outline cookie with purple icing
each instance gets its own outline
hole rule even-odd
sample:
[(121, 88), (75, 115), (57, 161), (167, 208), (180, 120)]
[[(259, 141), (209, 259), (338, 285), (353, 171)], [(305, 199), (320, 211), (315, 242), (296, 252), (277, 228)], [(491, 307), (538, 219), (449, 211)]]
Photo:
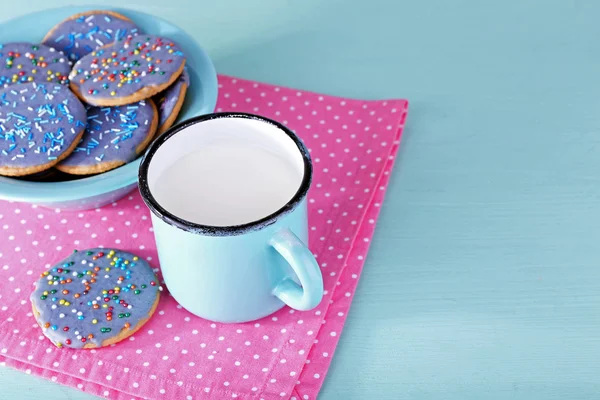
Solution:
[(60, 162), (74, 150), (83, 135), (87, 123), (85, 107), (67, 86), (55, 83), (45, 84), (33, 82), (13, 85), (0, 90), (0, 175), (15, 176), (23, 176), (47, 170)]
[(101, 47), (111, 44), (116, 40), (122, 39), (129, 35), (135, 36), (139, 33), (139, 29), (133, 21), (121, 14), (113, 11), (103, 10), (94, 10), (76, 14), (69, 17), (54, 27), (47, 33), (42, 42), (63, 52), (70, 61), (77, 61), (82, 57)]
[(15, 42), (13, 43), (0, 44), (0, 88), (19, 83), (31, 82), (69, 84), (68, 77), (71, 70), (71, 64), (62, 52), (58, 51), (54, 48), (40, 44), (35, 44), (24, 42)]
[(30, 298), (34, 315), (44, 334), (52, 343), (59, 347), (82, 348), (86, 349), (109, 346), (130, 336), (143, 326), (152, 315), (158, 305), (161, 289), (157, 278), (148, 263), (135, 255), (116, 249), (93, 248), (88, 250), (77, 251), (46, 271), (42, 273)]
[(104, 107), (88, 106), (87, 113), (87, 128), (80, 142), (70, 156), (57, 165), (57, 169), (68, 174), (81, 175), (95, 174), (108, 171), (134, 160), (143, 152), (153, 139), (158, 125), (158, 111), (151, 98), (135, 103), (122, 106)]
[(165, 132), (168, 128), (172, 126), (176, 119), (184, 103), (186, 93), (190, 83), (189, 75), (186, 67), (180, 77), (168, 88), (154, 97), (159, 110), (159, 126), (157, 132), (157, 136)]
[(183, 71), (186, 59), (176, 43), (167, 38), (143, 34), (134, 37), (130, 35), (123, 39), (118, 40), (108, 47), (96, 50), (77, 61), (69, 75), (71, 88), (81, 99), (90, 104), (98, 106), (115, 106), (128, 104), (149, 98), (170, 86), (180, 75)]

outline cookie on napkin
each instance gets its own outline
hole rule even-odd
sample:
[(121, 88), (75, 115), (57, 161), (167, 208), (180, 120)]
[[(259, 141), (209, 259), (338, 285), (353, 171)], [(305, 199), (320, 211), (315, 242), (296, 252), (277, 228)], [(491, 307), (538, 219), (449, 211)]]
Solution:
[(83, 348), (87, 349), (108, 346), (129, 337), (144, 325), (154, 313), (160, 299), (160, 286), (155, 274), (147, 262), (132, 254), (114, 249), (93, 248), (88, 250), (76, 251), (41, 275), (30, 298), (34, 315), (45, 336), (58, 347)]

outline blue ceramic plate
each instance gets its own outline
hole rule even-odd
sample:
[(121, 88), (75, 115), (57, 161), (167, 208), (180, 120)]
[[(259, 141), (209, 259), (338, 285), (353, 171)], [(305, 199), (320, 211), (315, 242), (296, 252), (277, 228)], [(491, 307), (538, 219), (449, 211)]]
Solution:
[[(138, 170), (140, 158), (114, 170), (99, 175), (63, 182), (36, 182), (4, 177), (0, 177), (0, 199), (22, 201), (54, 208), (69, 209), (87, 209), (99, 207), (117, 200), (134, 189), (137, 185)], [(167, 37), (177, 42), (186, 55), (188, 69), (191, 81), (182, 110), (177, 121), (181, 121), (194, 116), (213, 112), (216, 104), (218, 87), (216, 72), (210, 59), (195, 40), (178, 27), (156, 16), (127, 9), (109, 8), (126, 16), (135, 22), (143, 32)], [(0, 24), (0, 43), (19, 41), (38, 43), (52, 27), (71, 15), (88, 10), (107, 9), (101, 6), (91, 6), (81, 7), (70, 6), (61, 8), (51, 9), (25, 15)]]

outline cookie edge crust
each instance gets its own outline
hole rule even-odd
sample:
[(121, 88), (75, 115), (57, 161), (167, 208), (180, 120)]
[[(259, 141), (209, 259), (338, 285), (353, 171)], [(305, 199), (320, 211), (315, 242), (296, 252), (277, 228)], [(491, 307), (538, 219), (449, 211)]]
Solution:
[(165, 83), (161, 85), (153, 85), (145, 86), (136, 92), (124, 97), (86, 97), (79, 89), (79, 85), (74, 82), (74, 80), (70, 80), (69, 87), (76, 96), (83, 101), (91, 105), (104, 107), (109, 106), (117, 106), (126, 105), (151, 98), (153, 96), (167, 89), (182, 74), (187, 60), (184, 58), (180, 68), (174, 72), (169, 80)]
[(157, 129), (156, 136), (157, 137), (164, 133), (168, 129), (172, 126), (179, 115), (183, 106), (187, 92), (188, 88), (187, 84), (183, 83), (179, 94), (179, 98), (171, 114), (163, 124)]
[(75, 149), (79, 143), (85, 131), (85, 128), (78, 133), (70, 147), (65, 150), (56, 160), (53, 160), (45, 164), (23, 168), (17, 167), (0, 166), (0, 175), (5, 176), (10, 176), (14, 177), (23, 176), (34, 174), (40, 172), (45, 171), (53, 167), (58, 165), (61, 161), (68, 157)]
[[(100, 346), (97, 346), (93, 343), (86, 343), (82, 349), (93, 349), (105, 347), (115, 344), (129, 337), (134, 334), (148, 322), (155, 312), (158, 306), (160, 298), (160, 290), (157, 288), (157, 294), (153, 304), (146, 318), (140, 320), (134, 327), (128, 328), (122, 328), (118, 335), (105, 339)], [(35, 307), (32, 299), (31, 302), (32, 311), (38, 325), (43, 329), (43, 325), (39, 320), (40, 313)], [(48, 336), (43, 335), (57, 347), (66, 347), (76, 350), (80, 349), (66, 346), (59, 346), (51, 340)]]

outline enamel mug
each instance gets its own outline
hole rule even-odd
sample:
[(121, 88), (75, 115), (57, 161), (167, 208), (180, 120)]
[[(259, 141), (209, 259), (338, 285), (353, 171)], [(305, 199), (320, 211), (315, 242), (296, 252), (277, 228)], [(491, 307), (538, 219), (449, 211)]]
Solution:
[[(161, 269), (168, 291), (180, 305), (195, 315), (213, 321), (229, 323), (252, 321), (269, 315), (286, 305), (297, 310), (308, 310), (317, 306), (323, 295), (322, 275), (314, 256), (308, 248), (307, 195), (312, 179), (313, 168), (307, 148), (293, 132), (278, 122), (256, 115), (240, 113), (217, 113), (192, 118), (173, 127), (153, 142), (142, 159), (139, 171), (139, 191), (150, 210)], [(232, 175), (230, 171), (240, 171), (240, 176)]]

